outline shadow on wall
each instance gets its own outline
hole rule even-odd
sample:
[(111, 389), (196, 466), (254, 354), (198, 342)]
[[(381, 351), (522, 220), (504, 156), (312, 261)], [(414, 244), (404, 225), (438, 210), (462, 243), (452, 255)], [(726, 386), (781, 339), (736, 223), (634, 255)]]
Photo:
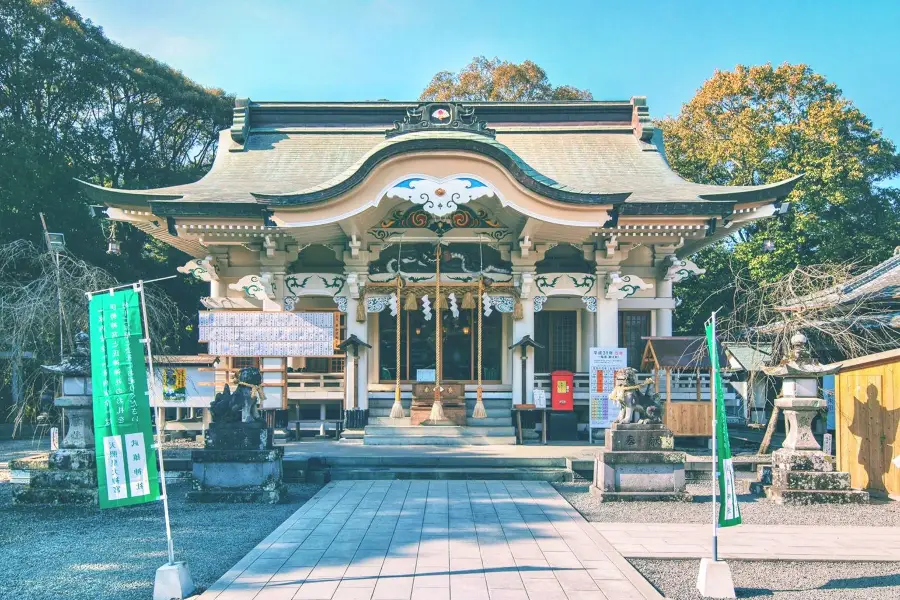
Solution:
[(900, 409), (888, 409), (880, 395), (879, 387), (870, 383), (866, 388), (866, 401), (862, 402), (854, 396), (854, 416), (849, 428), (850, 432), (859, 437), (860, 443), (857, 460), (866, 472), (867, 480), (865, 487), (885, 491), (885, 477), (891, 469), (891, 462), (900, 449), (894, 447), (898, 424), (900, 420)]

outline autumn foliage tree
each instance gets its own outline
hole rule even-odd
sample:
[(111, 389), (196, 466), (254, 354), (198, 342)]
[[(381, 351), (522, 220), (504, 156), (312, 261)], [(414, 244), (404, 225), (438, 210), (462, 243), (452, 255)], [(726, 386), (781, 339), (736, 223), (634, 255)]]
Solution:
[[(677, 117), (661, 121), (668, 160), (682, 177), (696, 182), (723, 185), (753, 185), (769, 183), (804, 174), (789, 199), (793, 211), (781, 219), (766, 219), (701, 252), (696, 262), (708, 270), (702, 279), (676, 290), (683, 300), (678, 327), (684, 331), (696, 331), (711, 309), (731, 306), (733, 273), (739, 271), (759, 282), (774, 282), (800, 265), (854, 262), (873, 264), (888, 258), (900, 240), (900, 192), (890, 181), (900, 174), (900, 157), (895, 146), (836, 86), (804, 64), (775, 66), (738, 66), (732, 71), (715, 73), (683, 108)], [(774, 244), (774, 250), (764, 248), (766, 240)]]
[(473, 58), (472, 62), (457, 73), (442, 71), (436, 74), (420, 96), (420, 100), (445, 101), (505, 101), (510, 102), (592, 100), (592, 94), (588, 91), (565, 85), (556, 87), (552, 86), (545, 71), (535, 63), (527, 60), (517, 64), (497, 58), (490, 59), (482, 56)]

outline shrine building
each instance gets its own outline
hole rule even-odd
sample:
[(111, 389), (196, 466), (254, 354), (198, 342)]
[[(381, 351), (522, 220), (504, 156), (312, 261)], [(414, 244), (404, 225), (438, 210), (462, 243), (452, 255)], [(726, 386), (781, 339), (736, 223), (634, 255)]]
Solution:
[(237, 368), (257, 365), (263, 372), (267, 407), (289, 421), (338, 420), (345, 409), (367, 408), (369, 427), (451, 424), (471, 428), (474, 438), (510, 429), (514, 404), (533, 403), (535, 390), (549, 390), (551, 371), (574, 372), (575, 413), (583, 431), (589, 421), (589, 348), (626, 348), (628, 364), (639, 369), (646, 336), (671, 336), (674, 307), (673, 284), (702, 271), (686, 257), (749, 223), (781, 213), (797, 178), (762, 186), (720, 186), (689, 183), (669, 169), (643, 96), (624, 101), (546, 103), (270, 102), (237, 99), (232, 127), (221, 132), (212, 170), (197, 182), (156, 189), (128, 190), (83, 183), (83, 189), (115, 221), (128, 223), (187, 254), (182, 272), (210, 283), (199, 322), (200, 340), (218, 360), (216, 383), (220, 388)]

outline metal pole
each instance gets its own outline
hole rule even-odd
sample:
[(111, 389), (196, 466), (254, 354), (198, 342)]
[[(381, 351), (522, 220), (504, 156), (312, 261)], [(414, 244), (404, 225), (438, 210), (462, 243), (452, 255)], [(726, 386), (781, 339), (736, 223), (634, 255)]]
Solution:
[[(156, 407), (156, 430), (158, 458), (159, 462), (159, 476), (162, 493), (161, 498), (163, 502), (169, 565), (174, 564), (174, 550), (170, 524), (168, 501), (164, 466), (162, 429), (160, 425), (162, 417), (161, 412), (164, 408)], [(154, 365), (150, 340), (150, 332), (147, 314), (143, 280), (134, 285), (140, 295), (142, 316), (145, 335), (142, 341), (146, 344), (147, 359), (150, 375), (148, 379), (151, 397), (156, 398)]]
[(108, 288), (86, 292), (84, 294), (90, 297), (95, 294), (113, 291), (118, 289), (131, 288), (138, 286), (142, 287), (144, 284), (157, 282), (177, 278), (179, 275), (174, 275), (148, 280), (140, 280), (139, 282), (119, 285)]
[[(718, 487), (718, 479), (719, 475), (718, 471), (716, 434), (717, 432), (717, 407), (716, 388), (714, 380), (714, 375), (711, 371), (710, 392), (712, 411), (712, 477), (713, 533), (712, 546), (713, 560), (718, 561), (717, 533), (718, 525), (717, 495)], [(714, 312), (711, 318), (713, 337), (715, 342), (715, 327), (716, 321)], [(698, 379), (697, 384), (699, 389), (700, 382), (698, 373)], [(709, 360), (712, 362), (712, 355)], [(712, 350), (715, 351), (715, 345)]]
[[(59, 334), (59, 346), (60, 364), (64, 359), (64, 330), (61, 285), (59, 258), (59, 253), (54, 251), (55, 273), (56, 277), (57, 289), (58, 318)], [(48, 252), (52, 251), (48, 230), (43, 212), (39, 212), (39, 216), (41, 221), (44, 234), (45, 242)], [(61, 409), (60, 430), (60, 435), (64, 438), (67, 430), (66, 423), (66, 413), (65, 408)], [(62, 393), (62, 376), (59, 377), (60, 389)]]

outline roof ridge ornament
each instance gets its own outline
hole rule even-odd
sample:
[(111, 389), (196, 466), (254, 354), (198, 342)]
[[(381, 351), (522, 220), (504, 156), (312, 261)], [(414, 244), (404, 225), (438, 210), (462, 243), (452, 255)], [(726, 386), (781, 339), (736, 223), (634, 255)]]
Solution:
[(650, 116), (647, 104), (647, 98), (644, 96), (633, 96), (630, 101), (633, 107), (632, 118), (632, 125), (635, 136), (644, 143), (651, 144), (656, 128)]
[(392, 129), (386, 130), (385, 137), (389, 139), (403, 134), (421, 131), (461, 131), (479, 134), (494, 138), (496, 131), (487, 127), (486, 123), (478, 118), (475, 114), (475, 109), (458, 102), (429, 102), (420, 104), (414, 108), (407, 109), (407, 116), (401, 121), (395, 121)]
[(250, 119), (249, 110), (250, 102), (249, 98), (236, 98), (233, 113), (233, 124), (230, 130), (231, 139), (239, 146), (229, 150), (233, 151), (243, 151), (248, 138)]

